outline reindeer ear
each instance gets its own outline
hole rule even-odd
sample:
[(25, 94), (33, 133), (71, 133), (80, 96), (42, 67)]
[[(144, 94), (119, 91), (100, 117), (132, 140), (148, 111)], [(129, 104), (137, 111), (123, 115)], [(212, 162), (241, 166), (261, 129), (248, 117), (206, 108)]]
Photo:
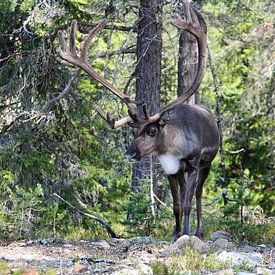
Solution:
[(158, 122), (158, 124), (162, 127), (164, 127), (167, 123), (168, 121), (169, 123), (170, 117), (170, 112), (168, 111), (166, 112), (164, 112), (161, 116), (161, 117)]

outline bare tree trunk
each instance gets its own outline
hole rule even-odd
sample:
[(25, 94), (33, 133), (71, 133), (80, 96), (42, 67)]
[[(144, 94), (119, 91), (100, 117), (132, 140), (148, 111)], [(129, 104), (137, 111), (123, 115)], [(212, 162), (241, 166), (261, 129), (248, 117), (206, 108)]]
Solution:
[[(198, 50), (196, 38), (187, 32), (185, 31), (180, 31), (179, 36), (179, 42), (178, 75), (178, 97), (184, 94), (192, 84), (196, 75), (198, 67)], [(199, 96), (196, 92), (187, 102), (190, 104), (195, 104), (199, 102)], [(179, 7), (179, 11), (182, 16), (186, 18), (186, 12), (184, 6)], [(195, 15), (190, 19), (197, 24), (199, 24), (197, 17)]]
[[(145, 101), (147, 105), (149, 113), (152, 114), (158, 110), (160, 103), (160, 89), (161, 67), (161, 55), (162, 41), (161, 37), (162, 27), (162, 0), (140, 0), (139, 21), (137, 39), (137, 45), (136, 88), (136, 100), (139, 102)], [(147, 158), (141, 161), (133, 167), (132, 180), (132, 192), (138, 192), (140, 180), (148, 179), (152, 176), (152, 180), (155, 188), (158, 174), (158, 170), (155, 158)]]

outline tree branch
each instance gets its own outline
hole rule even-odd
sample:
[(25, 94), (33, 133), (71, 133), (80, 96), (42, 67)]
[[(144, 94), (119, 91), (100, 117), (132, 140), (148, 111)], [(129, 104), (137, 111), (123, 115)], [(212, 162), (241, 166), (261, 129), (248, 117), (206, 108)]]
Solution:
[(110, 235), (112, 238), (116, 238), (116, 234), (115, 233), (112, 229), (105, 221), (100, 218), (85, 212), (77, 208), (67, 201), (57, 194), (55, 193), (52, 194), (62, 201), (66, 204), (72, 209), (78, 213), (82, 215), (93, 219), (100, 223), (106, 230)]

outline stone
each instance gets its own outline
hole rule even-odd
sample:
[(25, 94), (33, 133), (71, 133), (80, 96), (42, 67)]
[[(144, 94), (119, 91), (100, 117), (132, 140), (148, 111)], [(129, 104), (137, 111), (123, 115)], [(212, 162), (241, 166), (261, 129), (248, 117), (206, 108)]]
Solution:
[(227, 239), (219, 238), (217, 239), (213, 242), (209, 244), (211, 248), (211, 250), (215, 252), (219, 251), (228, 250), (226, 251), (230, 250), (234, 250), (235, 249), (235, 245), (231, 242), (230, 243)]
[(163, 255), (167, 255), (167, 251), (170, 254), (174, 252), (182, 252), (185, 248), (189, 247), (194, 250), (200, 253), (206, 253), (210, 251), (210, 247), (196, 236), (193, 236), (183, 235), (170, 247), (165, 251), (164, 250)]
[(232, 266), (238, 265), (246, 263), (249, 267), (254, 268), (263, 264), (263, 258), (261, 254), (253, 252), (254, 253), (236, 252), (232, 252), (222, 251), (221, 253), (217, 255), (216, 260), (219, 262), (229, 262), (231, 265)]
[(129, 240), (121, 238), (112, 238), (108, 240), (108, 243), (114, 246), (117, 245), (119, 245), (121, 247), (129, 247), (131, 244)]
[(272, 273), (273, 275), (272, 270), (266, 268), (260, 267), (258, 267), (256, 271), (257, 273), (257, 275), (272, 275)]
[(134, 267), (132, 266), (126, 267), (122, 269), (115, 271), (110, 274), (114, 275), (130, 275), (153, 274), (152, 268), (147, 265), (143, 264), (138, 264), (138, 265)]
[(95, 242), (93, 242), (93, 246), (95, 246), (99, 248), (103, 248), (106, 249), (110, 248), (110, 247), (109, 243), (105, 240), (99, 240)]
[(225, 270), (220, 270), (210, 274), (214, 275), (234, 275), (234, 271), (232, 269), (229, 269)]
[(168, 249), (165, 250), (160, 253), (159, 257), (164, 258), (171, 256), (172, 252), (171, 254), (172, 250), (168, 248)]
[(229, 240), (231, 238), (231, 234), (229, 232), (223, 231), (217, 231), (215, 232), (211, 235), (211, 239), (214, 243), (217, 239), (222, 238), (220, 239), (225, 239)]
[(156, 243), (155, 242), (154, 238), (153, 238), (150, 236), (146, 237), (136, 237), (129, 239), (130, 243), (133, 244), (143, 244), (147, 245), (152, 243)]
[(74, 267), (73, 271), (79, 273), (83, 273), (87, 271), (88, 271), (88, 267), (85, 265), (78, 263), (77, 262), (74, 266)]
[(266, 248), (266, 245), (265, 244), (261, 244), (257, 246), (264, 249)]
[(24, 275), (39, 275), (38, 271), (36, 271), (36, 270), (32, 268), (29, 268), (22, 273)]

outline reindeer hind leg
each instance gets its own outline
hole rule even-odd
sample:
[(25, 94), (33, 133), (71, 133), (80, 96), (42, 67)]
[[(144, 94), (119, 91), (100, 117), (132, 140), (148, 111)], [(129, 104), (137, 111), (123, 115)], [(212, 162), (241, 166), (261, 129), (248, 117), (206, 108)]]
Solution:
[(203, 239), (203, 228), (202, 224), (201, 205), (201, 200), (203, 188), (203, 185), (209, 173), (211, 164), (208, 166), (204, 167), (199, 170), (198, 180), (197, 180), (195, 196), (196, 196), (196, 204), (197, 220), (197, 224), (196, 231), (195, 235), (201, 239)]
[(187, 179), (185, 184), (185, 188), (183, 196), (183, 201), (182, 206), (184, 217), (184, 222), (183, 235), (189, 235), (189, 221), (192, 204), (192, 200), (194, 193), (196, 182), (197, 174), (197, 170), (198, 169), (194, 168), (190, 171), (188, 171), (188, 174)]

